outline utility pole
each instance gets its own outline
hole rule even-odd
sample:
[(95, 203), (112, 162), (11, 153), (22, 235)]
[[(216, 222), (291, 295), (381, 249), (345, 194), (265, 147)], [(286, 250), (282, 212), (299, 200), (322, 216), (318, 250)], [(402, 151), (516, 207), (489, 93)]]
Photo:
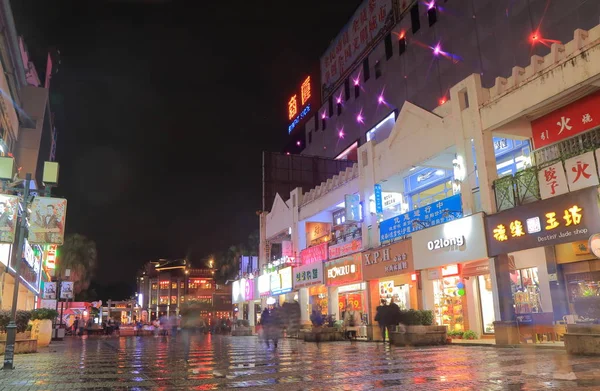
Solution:
[(27, 230), (27, 223), (29, 199), (29, 189), (31, 178), (31, 174), (27, 172), (25, 181), (23, 196), (19, 203), (22, 209), (21, 217), (17, 226), (17, 250), (12, 254), (15, 254), (14, 259), (15, 279), (10, 321), (6, 328), (7, 330), (7, 336), (3, 369), (14, 369), (14, 352), (17, 332), (16, 317), (20, 277), (20, 269), (22, 261), (22, 256), (25, 237)]

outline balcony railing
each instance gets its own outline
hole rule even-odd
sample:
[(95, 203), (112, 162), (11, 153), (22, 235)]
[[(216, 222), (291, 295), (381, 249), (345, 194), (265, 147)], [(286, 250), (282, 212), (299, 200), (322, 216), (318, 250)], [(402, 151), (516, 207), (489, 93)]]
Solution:
[(572, 157), (580, 155), (588, 151), (591, 151), (600, 148), (600, 128), (595, 129), (549, 146), (534, 151), (535, 163), (540, 167), (544, 167), (561, 160), (565, 160)]
[(518, 172), (513, 176), (508, 176), (502, 177), (494, 181), (493, 188), (494, 188), (497, 210), (500, 211), (533, 202), (541, 199), (540, 195), (538, 177), (538, 167), (531, 167)]

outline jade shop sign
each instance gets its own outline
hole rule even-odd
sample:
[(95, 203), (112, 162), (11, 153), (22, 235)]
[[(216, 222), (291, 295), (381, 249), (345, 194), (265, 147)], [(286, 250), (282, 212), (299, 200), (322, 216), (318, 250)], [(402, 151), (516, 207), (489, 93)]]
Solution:
[(545, 246), (551, 246), (583, 240), (588, 240), (591, 235), (600, 232), (599, 196), (598, 187), (592, 187), (521, 206), (492, 215), (486, 217), (485, 226), (489, 257), (516, 251)]

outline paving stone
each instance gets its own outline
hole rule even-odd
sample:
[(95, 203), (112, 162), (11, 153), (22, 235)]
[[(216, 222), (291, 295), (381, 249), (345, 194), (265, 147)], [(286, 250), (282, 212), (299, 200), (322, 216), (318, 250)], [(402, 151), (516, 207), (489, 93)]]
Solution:
[[(389, 389), (416, 390), (488, 390), (493, 391), (516, 390), (562, 390), (567, 389), (600, 390), (600, 357), (581, 357), (569, 356), (561, 349), (522, 349), (473, 346), (448, 346), (424, 348), (398, 348), (376, 343), (331, 342), (318, 345), (289, 339), (281, 341), (278, 349), (268, 348), (255, 337), (241, 337), (197, 335), (193, 338), (189, 364), (183, 360), (183, 347), (180, 339), (164, 337), (72, 338), (56, 343), (36, 354), (17, 355), (15, 359), (16, 370), (0, 372), (0, 390), (216, 390), (248, 388), (258, 390), (332, 390), (350, 390), (355, 391)], [(215, 377), (215, 371), (220, 372), (224, 377)]]

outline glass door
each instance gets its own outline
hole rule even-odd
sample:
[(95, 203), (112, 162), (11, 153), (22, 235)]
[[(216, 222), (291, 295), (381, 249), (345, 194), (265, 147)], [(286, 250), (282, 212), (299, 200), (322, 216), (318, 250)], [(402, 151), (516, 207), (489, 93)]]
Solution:
[(494, 334), (494, 323), (495, 319), (494, 304), (492, 288), (492, 283), (490, 273), (485, 275), (481, 275), (477, 277), (477, 281), (479, 298), (482, 327), (482, 334)]

